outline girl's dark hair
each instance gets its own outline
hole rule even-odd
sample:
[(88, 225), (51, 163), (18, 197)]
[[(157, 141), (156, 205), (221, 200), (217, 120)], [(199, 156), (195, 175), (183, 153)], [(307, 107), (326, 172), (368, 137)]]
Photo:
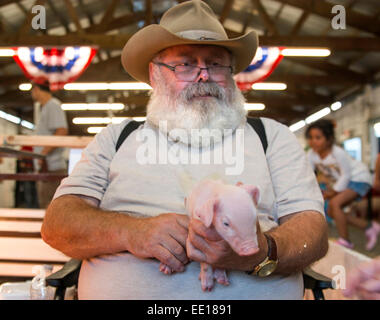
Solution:
[(333, 121), (331, 120), (326, 119), (322, 119), (314, 122), (308, 126), (305, 132), (305, 136), (308, 140), (310, 137), (310, 130), (313, 129), (319, 129), (325, 137), (327, 141), (331, 142), (332, 145), (335, 141), (335, 136), (334, 129), (335, 125)]

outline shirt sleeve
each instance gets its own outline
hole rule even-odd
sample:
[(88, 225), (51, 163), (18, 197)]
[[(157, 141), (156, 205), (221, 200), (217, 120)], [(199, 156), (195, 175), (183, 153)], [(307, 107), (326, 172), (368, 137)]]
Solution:
[(116, 152), (115, 146), (118, 138), (123, 128), (126, 124), (126, 120), (120, 124), (116, 125), (109, 125), (94, 137), (94, 138), (83, 151), (81, 158), (75, 166), (72, 172), (67, 178), (63, 179), (54, 196), (53, 199), (57, 198), (63, 195), (72, 194), (82, 195), (92, 197), (101, 201), (109, 183), (109, 172), (110, 164)]
[(307, 153), (307, 158), (313, 171), (315, 171), (315, 160), (313, 155), (313, 151), (310, 149)]
[(66, 116), (64, 112), (61, 108), (60, 103), (54, 103), (56, 102), (49, 104), (48, 109), (47, 121), (49, 128), (49, 130), (54, 130), (54, 131), (59, 128), (68, 128), (68, 126)]
[(340, 171), (340, 175), (333, 187), (333, 188), (336, 192), (340, 192), (346, 189), (351, 178), (351, 164), (350, 166), (351, 161), (348, 154), (342, 149), (334, 145), (332, 153), (333, 156), (336, 160)]
[(304, 211), (316, 211), (324, 215), (324, 201), (314, 173), (304, 151), (293, 133), (284, 125), (270, 119), (263, 119), (268, 139), (267, 160), (272, 180), (276, 201), (278, 218), (294, 213)]

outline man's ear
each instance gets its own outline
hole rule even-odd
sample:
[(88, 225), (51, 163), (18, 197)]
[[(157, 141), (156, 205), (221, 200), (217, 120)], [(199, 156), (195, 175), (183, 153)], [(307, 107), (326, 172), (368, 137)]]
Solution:
[(242, 184), (238, 186), (244, 189), (244, 190), (248, 192), (249, 196), (250, 195), (254, 202), (257, 207), (259, 200), (260, 196), (260, 192), (258, 188), (256, 186), (250, 185), (246, 185)]
[(200, 208), (201, 209), (196, 210), (195, 214), (197, 218), (199, 218), (208, 229), (211, 225), (214, 217), (218, 209), (219, 200), (215, 197), (214, 197), (210, 199)]

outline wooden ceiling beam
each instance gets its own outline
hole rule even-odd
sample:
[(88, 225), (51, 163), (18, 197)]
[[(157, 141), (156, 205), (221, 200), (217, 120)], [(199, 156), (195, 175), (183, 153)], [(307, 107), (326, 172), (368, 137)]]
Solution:
[(278, 33), (277, 27), (276, 26), (274, 22), (267, 12), (261, 1), (262, 0), (251, 0), (253, 4), (256, 8), (257, 9), (262, 20), (268, 32), (266, 32), (266, 34), (273, 35), (277, 35)]
[(380, 42), (378, 38), (374, 37), (348, 37), (326, 36), (259, 36), (259, 44), (263, 46), (276, 46), (299, 47), (327, 47), (333, 50), (352, 51), (380, 51)]
[(298, 34), (307, 18), (308, 18), (310, 14), (307, 10), (303, 11), (301, 15), (292, 29), (290, 33), (291, 36), (296, 36)]
[[(145, 18), (145, 12), (140, 13), (130, 14), (114, 20), (108, 25), (104, 26), (95, 25), (85, 29), (86, 34), (68, 34), (63, 36), (45, 35), (36, 35), (30, 36), (23, 34), (18, 35), (10, 34), (6, 34), (0, 35), (0, 46), (22, 45), (26, 46), (49, 45), (97, 45), (104, 49), (121, 49), (125, 43), (132, 35), (130, 34), (107, 35), (102, 33), (108, 31), (142, 20)], [(260, 36), (259, 41), (260, 45), (265, 46), (311, 47), (327, 47), (332, 50), (353, 51), (371, 51), (380, 52), (380, 42), (377, 38), (365, 37), (329, 37), (307, 36)]]
[(219, 20), (223, 25), (225, 21), (226, 20), (230, 13), (234, 2), (234, 0), (225, 0), (224, 3), (222, 11), (220, 15)]
[(112, 0), (112, 1), (107, 8), (99, 24), (102, 25), (106, 25), (113, 17), (115, 11), (120, 2), (120, 0)]
[(76, 11), (71, 1), (72, 0), (64, 0), (68, 13), (71, 19), (74, 23), (79, 34), (83, 34), (84, 32), (83, 28), (80, 23), (80, 20)]
[(294, 57), (285, 57), (293, 62), (309, 67), (316, 70), (322, 71), (328, 75), (338, 75), (346, 77), (349, 77), (359, 83), (367, 82), (371, 81), (371, 77), (365, 74), (359, 73), (331, 63), (317, 59), (313, 59)]
[(59, 10), (58, 11), (53, 1), (51, 0), (47, 0), (47, 2), (53, 13), (58, 19), (63, 27), (65, 28), (66, 33), (70, 33), (71, 32), (70, 30), (68, 21), (66, 19)]

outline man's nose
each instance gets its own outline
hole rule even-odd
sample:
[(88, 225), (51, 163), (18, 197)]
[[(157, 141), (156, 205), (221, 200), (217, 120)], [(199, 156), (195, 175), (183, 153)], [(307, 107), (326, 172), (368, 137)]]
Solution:
[(208, 68), (201, 68), (198, 76), (196, 82), (207, 82), (209, 79), (209, 72)]

